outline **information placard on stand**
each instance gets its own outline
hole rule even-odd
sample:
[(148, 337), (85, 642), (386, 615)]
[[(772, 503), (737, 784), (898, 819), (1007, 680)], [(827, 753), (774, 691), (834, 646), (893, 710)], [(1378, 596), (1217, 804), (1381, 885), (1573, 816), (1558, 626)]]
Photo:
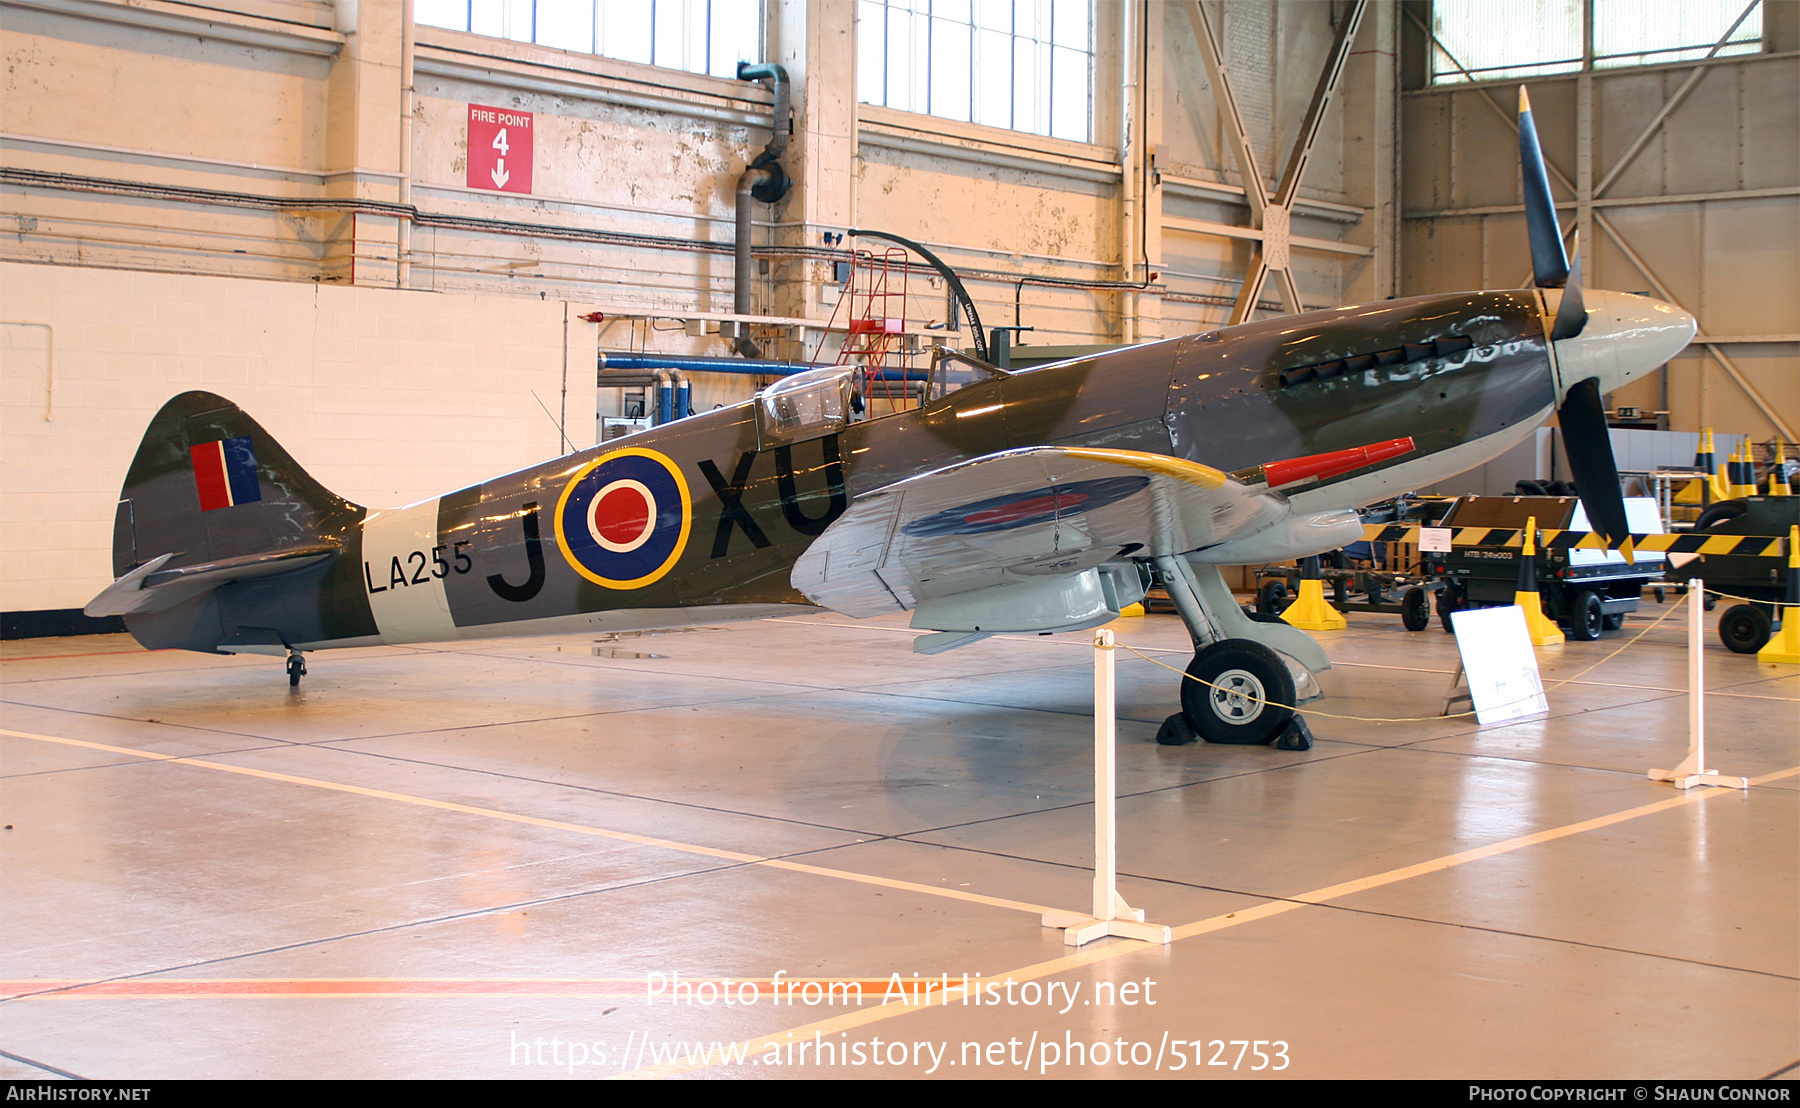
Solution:
[(1455, 611), (1450, 616), (1478, 722), (1484, 726), (1548, 713), (1548, 706), (1522, 610), (1517, 606)]

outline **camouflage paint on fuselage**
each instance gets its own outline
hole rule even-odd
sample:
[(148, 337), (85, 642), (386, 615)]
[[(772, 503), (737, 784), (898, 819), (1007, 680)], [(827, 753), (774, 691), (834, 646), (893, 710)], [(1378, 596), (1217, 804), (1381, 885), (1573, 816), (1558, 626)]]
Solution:
[[(1537, 296), (1525, 291), (1418, 298), (1276, 319), (1037, 368), (972, 386), (916, 410), (866, 419), (821, 437), (774, 445), (761, 436), (754, 401), (699, 415), (448, 494), (439, 502), (440, 545), (469, 555), (469, 570), (444, 577), (448, 605), (460, 634), (579, 613), (807, 603), (788, 581), (793, 562), (855, 496), (911, 476), (1008, 448), (1047, 443), (1111, 447), (1176, 455), (1227, 470), (1411, 435), (1421, 455), (1481, 438), (1540, 416), (1554, 401)], [(626, 446), (652, 450), (678, 464), (690, 490), (688, 539), (675, 565), (656, 580), (628, 590), (599, 585), (575, 569), (554, 540), (552, 514), (567, 485), (588, 463)], [(1469, 349), (1447, 356), (1430, 355), (1298, 384), (1283, 384), (1283, 370), (1456, 338), (1469, 339)]]
[[(184, 550), (196, 532), (208, 535), (209, 558), (324, 542), (340, 553), (318, 567), (264, 580), (235, 582), (171, 611), (130, 617), (130, 628), (147, 644), (204, 649), (261, 642), (305, 647), (680, 624), (761, 616), (807, 602), (788, 579), (796, 559), (856, 497), (909, 477), (1007, 449), (1045, 444), (1106, 447), (1177, 456), (1228, 471), (1412, 435), (1415, 453), (1308, 487), (1309, 503), (1371, 488), (1370, 475), (1453, 448), (1462, 454), (1541, 419), (1555, 401), (1538, 294), (1508, 291), (1423, 297), (1273, 319), (998, 376), (911, 410), (837, 425), (828, 433), (783, 440), (761, 423), (756, 400), (701, 414), (501, 476), (408, 508), (368, 513), (316, 486), (250, 418), (221, 398), (187, 393), (157, 417), (186, 423), (152, 430), (126, 482), (127, 495), (192, 499), (190, 445), (224, 437), (255, 435), (265, 500), (213, 512), (181, 511), (130, 531), (137, 545), (115, 555), (118, 574), (164, 550)], [(643, 459), (639, 477), (670, 473), (651, 532), (671, 552), (626, 573), (628, 587), (581, 561), (561, 507), (594, 463), (624, 453)], [(305, 488), (282, 487), (290, 470)]]

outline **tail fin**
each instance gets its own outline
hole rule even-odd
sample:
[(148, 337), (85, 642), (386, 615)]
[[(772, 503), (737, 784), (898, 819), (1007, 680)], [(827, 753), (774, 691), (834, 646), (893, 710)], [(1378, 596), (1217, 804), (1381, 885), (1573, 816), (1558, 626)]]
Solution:
[[(88, 605), (89, 614), (125, 614), (128, 628), (145, 645), (215, 650), (245, 636), (289, 644), (337, 637), (329, 596), (357, 583), (342, 555), (359, 541), (358, 526), (367, 511), (322, 487), (254, 420), (224, 397), (197, 391), (175, 396), (153, 417), (125, 478), (115, 519), (113, 563), (117, 582)], [(302, 588), (275, 580), (313, 567)], [(223, 598), (214, 592), (243, 582)]]
[(153, 417), (130, 467), (121, 492), (114, 530), (114, 574), (118, 577), (165, 553), (176, 552), (173, 566), (217, 561), (244, 555), (273, 553), (337, 538), (366, 514), (364, 509), (333, 494), (307, 474), (259, 424), (229, 400), (211, 393), (194, 391), (175, 396)]

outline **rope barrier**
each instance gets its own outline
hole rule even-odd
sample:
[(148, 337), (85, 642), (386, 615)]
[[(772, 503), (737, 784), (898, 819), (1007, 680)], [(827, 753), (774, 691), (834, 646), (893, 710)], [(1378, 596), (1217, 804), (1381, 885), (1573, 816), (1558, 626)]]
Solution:
[[(1126, 644), (1116, 643), (1103, 649), (1123, 649), (1153, 664), (1180, 674), (1184, 680), (1191, 680), (1215, 690), (1227, 692), (1252, 702), (1287, 709), (1300, 715), (1360, 722), (1395, 723), (1406, 722), (1425, 722), (1474, 716), (1475, 710), (1424, 717), (1365, 717), (1334, 713), (1283, 704), (1247, 694), (1238, 689), (1227, 689), (1194, 676), (1149, 656)], [(1677, 611), (1681, 605), (1671, 605), (1659, 616), (1630, 639), (1599, 660), (1570, 676), (1543, 687), (1529, 696), (1497, 706), (1502, 707), (1535, 699), (1538, 695), (1571, 683), (1609, 661), (1639, 641)], [(1715, 590), (1705, 589), (1709, 594)]]

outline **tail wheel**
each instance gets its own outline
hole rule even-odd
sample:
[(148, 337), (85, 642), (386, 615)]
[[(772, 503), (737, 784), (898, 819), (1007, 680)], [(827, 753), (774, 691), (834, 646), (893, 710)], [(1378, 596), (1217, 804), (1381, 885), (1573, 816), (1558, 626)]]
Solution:
[(1182, 681), (1181, 700), (1183, 711), (1196, 732), (1208, 742), (1235, 745), (1267, 744), (1282, 735), (1292, 718), (1296, 694), (1294, 681), (1284, 662), (1272, 649), (1248, 639), (1226, 639), (1200, 650), (1186, 671), (1190, 680)]
[(286, 670), (290, 687), (297, 687), (300, 682), (300, 678), (306, 674), (307, 668), (303, 657), (300, 653), (296, 652), (289, 655), (287, 659)]

